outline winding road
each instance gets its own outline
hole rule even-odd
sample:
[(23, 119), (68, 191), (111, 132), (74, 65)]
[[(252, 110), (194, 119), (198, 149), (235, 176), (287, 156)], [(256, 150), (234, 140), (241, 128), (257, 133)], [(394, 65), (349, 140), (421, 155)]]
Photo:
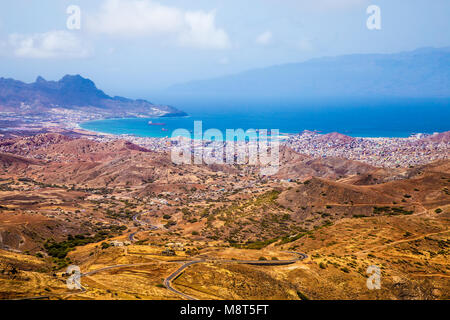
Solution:
[[(298, 261), (302, 261), (308, 257), (306, 254), (297, 252), (292, 252), (284, 252), (291, 254), (298, 255), (298, 258), (289, 260), (272, 260), (268, 261), (264, 260), (220, 260), (212, 259), (208, 261), (218, 263), (231, 263), (252, 265), (267, 266), (274, 266), (287, 265), (292, 264)], [(184, 272), (184, 270), (193, 265), (196, 264), (207, 262), (207, 260), (195, 260), (186, 262), (179, 268), (164, 280), (164, 286), (169, 290), (175, 293), (188, 300), (199, 300), (195, 298), (185, 294), (172, 286), (172, 281), (174, 280)]]
[[(298, 261), (302, 261), (308, 257), (306, 254), (297, 252), (287, 251), (286, 253), (299, 256), (297, 258), (288, 260), (223, 260), (214, 258), (185, 261), (168, 261), (168, 263), (183, 263), (179, 268), (168, 276), (164, 281), (164, 286), (170, 291), (188, 300), (199, 300), (174, 288), (172, 282), (179, 276), (189, 267), (196, 264), (209, 262), (231, 264), (229, 263), (265, 266), (276, 266), (292, 264)], [(138, 267), (152, 265), (158, 262), (147, 262), (149, 263), (127, 264), (115, 265), (106, 267), (88, 272), (80, 274), (80, 278), (94, 275), (98, 273), (115, 269), (131, 267)], [(17, 299), (21, 300), (49, 299), (53, 297), (64, 295), (67, 296), (78, 294), (80, 292), (72, 292), (74, 291), (61, 294), (54, 294), (39, 296)], [(143, 222), (138, 219), (143, 213), (132, 216), (132, 220), (140, 226), (148, 226), (152, 230), (158, 230), (159, 228), (150, 224)], [(129, 239), (131, 242), (135, 242), (135, 235), (139, 232), (137, 231), (129, 234)], [(86, 292), (87, 290), (83, 287), (81, 287), (81, 292)]]
[[(298, 261), (304, 260), (308, 257), (307, 254), (289, 251), (284, 253), (296, 255), (299, 257), (289, 260), (269, 260), (271, 261), (263, 260), (230, 260), (210, 259), (208, 260), (204, 259), (187, 261), (176, 261), (184, 264), (167, 277), (164, 281), (164, 286), (170, 291), (188, 300), (198, 300), (195, 298), (187, 295), (173, 287), (172, 282), (179, 276), (189, 267), (196, 264), (208, 262), (209, 261), (217, 263), (229, 263), (253, 265), (264, 266), (275, 266), (292, 264)], [(89, 276), (104, 271), (125, 267), (133, 267), (149, 265), (154, 263), (143, 263), (141, 264), (134, 264), (110, 266), (83, 274), (82, 276)], [(158, 230), (159, 228), (142, 221), (138, 218), (144, 213), (133, 215), (132, 220), (140, 226), (144, 226), (149, 227), (150, 230)], [(136, 242), (135, 235), (139, 232), (137, 231), (129, 234), (129, 240), (132, 242)]]
[[(140, 213), (135, 215), (132, 218), (133, 222), (137, 223), (140, 226), (148, 226), (149, 229), (154, 231), (160, 229), (156, 226), (151, 225), (138, 219), (144, 213)], [(128, 237), (129, 241), (132, 242), (136, 242), (135, 235), (140, 231), (138, 231), (131, 233)]]
[[(196, 298), (188, 295), (176, 289), (172, 286), (172, 282), (186, 270), (189, 267), (196, 264), (209, 262), (230, 264), (228, 263), (242, 264), (266, 266), (276, 266), (292, 264), (298, 261), (302, 261), (308, 257), (307, 254), (295, 252), (284, 252), (291, 254), (298, 255), (298, 258), (287, 260), (272, 260), (268, 261), (254, 260), (234, 260), (206, 259), (187, 261), (170, 261), (167, 263), (184, 263), (179, 268), (167, 277), (164, 281), (164, 286), (170, 291), (178, 295), (187, 300), (199, 300)], [(85, 273), (80, 274), (80, 278), (91, 276), (98, 273), (115, 269), (146, 266), (154, 264), (158, 262), (147, 262), (149, 263), (128, 264), (114, 265), (95, 270)], [(21, 298), (15, 300), (25, 300), (48, 299), (63, 295), (68, 296), (80, 293), (71, 291), (61, 294), (52, 294), (40, 296)], [(81, 287), (81, 292), (83, 293), (87, 291), (84, 287)]]
[(183, 273), (185, 269), (192, 265), (200, 263), (205, 262), (205, 260), (200, 260), (198, 261), (193, 261), (187, 262), (184, 264), (178, 269), (170, 275), (164, 280), (164, 286), (170, 291), (179, 295), (184, 298), (188, 300), (198, 300), (195, 298), (185, 294), (178, 290), (172, 287), (172, 281), (176, 279), (177, 277)]

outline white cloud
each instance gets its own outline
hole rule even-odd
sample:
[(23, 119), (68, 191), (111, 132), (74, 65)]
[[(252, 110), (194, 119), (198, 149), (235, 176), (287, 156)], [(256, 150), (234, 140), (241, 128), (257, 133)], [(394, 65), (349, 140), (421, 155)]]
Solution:
[(271, 40), (272, 40), (273, 36), (272, 32), (268, 31), (265, 32), (259, 35), (256, 39), (256, 43), (262, 45), (266, 45), (270, 44)]
[(176, 33), (182, 26), (183, 15), (181, 11), (174, 8), (167, 7), (147, 0), (134, 0), (130, 1), (114, 0), (105, 0), (101, 6), (98, 14), (88, 17), (87, 24), (88, 29), (97, 33), (128, 37), (135, 36), (143, 36)]
[(180, 33), (179, 38), (180, 44), (188, 46), (196, 46), (204, 48), (211, 48), (224, 49), (230, 47), (230, 42), (227, 34), (224, 30), (215, 28), (215, 12), (206, 13), (199, 11), (195, 12), (186, 12), (184, 15), (185, 21), (188, 28)]
[(50, 32), (31, 34), (19, 34), (17, 33), (9, 35), (8, 41), (3, 45), (15, 56), (25, 58), (80, 58), (88, 56), (88, 50), (83, 42), (74, 33), (66, 31), (48, 31)]
[(215, 49), (222, 49), (230, 47), (230, 41), (228, 35), (224, 30), (217, 27), (215, 21), (215, 11), (210, 12), (200, 11), (187, 11), (172, 7), (166, 6), (150, 0), (105, 0), (101, 6), (100, 10), (97, 14), (87, 18), (87, 26), (89, 31), (96, 33), (129, 38), (130, 37), (160, 37), (180, 46), (195, 47)]

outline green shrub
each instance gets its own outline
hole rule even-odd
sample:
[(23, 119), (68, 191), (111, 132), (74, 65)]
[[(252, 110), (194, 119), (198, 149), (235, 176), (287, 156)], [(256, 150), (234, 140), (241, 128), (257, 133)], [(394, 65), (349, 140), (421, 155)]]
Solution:
[(349, 273), (351, 271), (346, 267), (342, 267), (341, 270), (346, 273)]

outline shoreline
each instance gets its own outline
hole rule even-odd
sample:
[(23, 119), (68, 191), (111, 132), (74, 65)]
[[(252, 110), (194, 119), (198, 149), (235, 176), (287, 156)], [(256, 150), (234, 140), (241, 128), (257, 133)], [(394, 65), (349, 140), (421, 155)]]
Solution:
[[(407, 137), (396, 137), (392, 138), (386, 137), (352, 137), (337, 133), (327, 134), (306, 130), (300, 133), (287, 135), (286, 139), (280, 139), (279, 147), (287, 147), (300, 154), (306, 155), (316, 159), (335, 158), (342, 158), (360, 162), (382, 168), (404, 168), (419, 165), (450, 158), (450, 131), (432, 134), (417, 134)], [(195, 140), (190, 137), (144, 137), (126, 134), (120, 135), (99, 133), (91, 130), (80, 129), (79, 132), (86, 132), (96, 139), (102, 141), (125, 140), (152, 151), (169, 152), (184, 139), (188, 139), (188, 144), (193, 148), (199, 147), (204, 148), (222, 148), (233, 142), (225, 140), (221, 141), (216, 144), (206, 140)], [(259, 142), (239, 141), (236, 144), (251, 144)]]
[[(409, 137), (393, 138), (380, 137), (376, 138), (356, 138), (337, 133), (326, 134), (315, 131), (305, 131), (300, 133), (288, 135), (286, 139), (280, 139), (280, 148), (286, 147), (314, 159), (327, 159), (341, 158), (365, 163), (380, 168), (405, 168), (418, 165), (422, 165), (439, 160), (450, 159), (450, 131), (432, 135), (417, 134)], [(25, 136), (33, 136), (37, 133), (53, 133), (94, 140), (98, 142), (114, 142), (120, 140), (129, 142), (154, 152), (170, 153), (174, 148), (184, 141), (194, 149), (198, 147), (207, 149), (216, 148), (225, 148), (231, 141), (224, 140), (216, 143), (206, 140), (195, 140), (190, 137), (141, 137), (136, 135), (103, 133), (83, 128), (73, 122), (71, 126), (63, 126), (39, 127), (35, 125), (32, 129), (41, 129), (36, 132), (27, 128), (21, 128), (25, 131), (10, 132), (10, 138)], [(237, 144), (257, 144), (257, 141), (238, 141)], [(0, 138), (8, 138), (4, 134), (0, 133)]]
[[(5, 127), (0, 127), (0, 137), (2, 133), (15, 132), (26, 132), (41, 131), (56, 132), (72, 131), (79, 134), (88, 136), (116, 138), (117, 139), (130, 137), (142, 139), (177, 139), (178, 137), (171, 137), (171, 135), (159, 136), (145, 135), (141, 135), (134, 133), (113, 133), (92, 129), (84, 128), (83, 124), (94, 122), (108, 121), (113, 120), (130, 120), (143, 119), (148, 120), (161, 119), (161, 117), (143, 118), (110, 118), (90, 120), (78, 122), (73, 122), (68, 125), (67, 123), (53, 122), (52, 125), (43, 125), (42, 121), (29, 126)], [(410, 133), (400, 136), (388, 136), (372, 135), (368, 136), (360, 135), (351, 135), (347, 133), (343, 133), (338, 131), (334, 131), (326, 132), (318, 130), (312, 130), (306, 129), (302, 131), (290, 132), (280, 132), (278, 136), (282, 139), (287, 139), (307, 133), (311, 133), (323, 136), (326, 135), (336, 134), (353, 139), (389, 140), (396, 139), (394, 140), (401, 139), (405, 140), (412, 139), (417, 139), (417, 137), (425, 138), (450, 131), (450, 127), (448, 131), (420, 132)], [(190, 118), (193, 116), (186, 116), (184, 117), (177, 117), (180, 118)], [(167, 133), (172, 133), (174, 130), (168, 130)], [(217, 129), (223, 133), (224, 133), (224, 130)], [(195, 141), (196, 139), (191, 138), (188, 139)], [(228, 141), (225, 138), (224, 142)]]
[[(293, 133), (285, 132), (280, 132), (279, 137), (288, 139), (290, 137), (303, 134), (305, 132), (313, 132), (322, 135), (337, 133), (349, 137), (356, 139), (408, 139), (412, 138), (416, 136), (432, 136), (436, 134), (442, 133), (448, 131), (434, 131), (433, 133), (429, 132), (423, 132), (411, 133), (407, 135), (397, 136), (371, 136), (351, 135), (343, 133), (336, 131), (325, 132), (316, 130), (303, 129), (302, 131), (292, 132)], [(131, 133), (126, 133), (120, 134), (116, 133), (112, 133), (90, 129), (83, 128), (82, 125), (86, 123), (95, 122), (114, 120), (133, 120), (137, 118), (116, 118), (114, 119), (102, 119), (90, 121), (81, 122), (76, 124), (76, 129), (85, 131), (95, 135), (102, 135), (120, 137), (133, 136), (131, 137), (143, 138), (162, 139), (167, 138), (171, 139), (170, 135), (164, 136), (147, 136)], [(147, 120), (157, 119), (155, 118), (144, 118)], [(224, 132), (223, 130), (218, 129), (219, 131)]]

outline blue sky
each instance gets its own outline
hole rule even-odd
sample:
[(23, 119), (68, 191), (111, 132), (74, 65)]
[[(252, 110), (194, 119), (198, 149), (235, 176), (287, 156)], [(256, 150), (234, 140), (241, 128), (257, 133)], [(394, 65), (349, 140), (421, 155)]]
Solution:
[[(39, 75), (55, 81), (65, 74), (80, 74), (93, 80), (109, 94), (141, 98), (151, 98), (152, 93), (176, 83), (219, 76), (250, 69), (291, 62), (297, 62), (316, 57), (356, 53), (387, 53), (412, 50), (421, 47), (450, 47), (450, 1), (446, 0), (257, 0), (165, 0), (69, 0), (17, 0), (0, 2), (0, 76), (31, 82)], [(368, 16), (366, 10), (369, 5), (377, 5), (381, 8), (382, 30), (367, 30), (366, 23)], [(68, 16), (66, 12), (68, 5), (78, 5), (81, 10), (81, 30), (68, 30), (66, 26)]]

